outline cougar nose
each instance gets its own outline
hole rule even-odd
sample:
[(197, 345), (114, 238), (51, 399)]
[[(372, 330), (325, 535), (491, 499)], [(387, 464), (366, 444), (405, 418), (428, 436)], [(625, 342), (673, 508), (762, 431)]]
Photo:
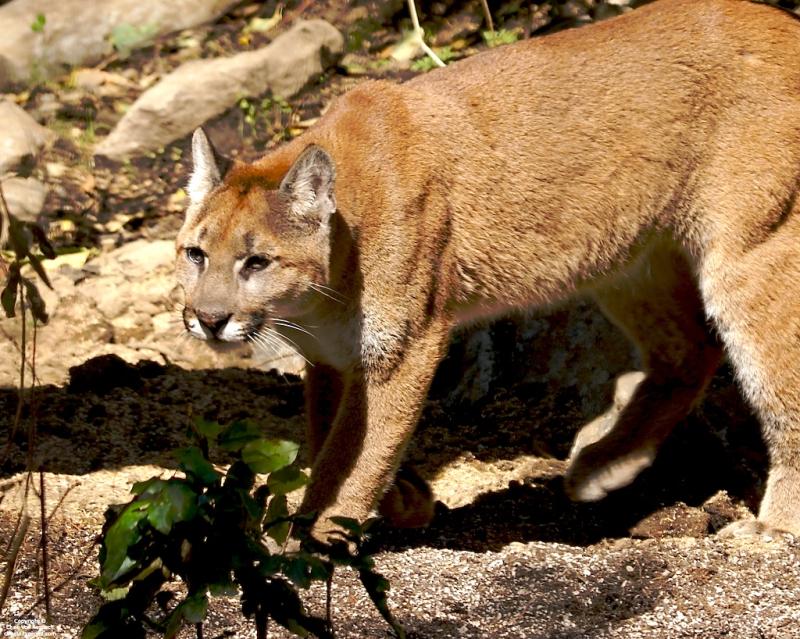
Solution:
[(226, 325), (232, 314), (221, 312), (211, 312), (196, 310), (195, 313), (199, 321), (204, 327), (210, 331), (213, 336), (217, 336), (222, 329)]

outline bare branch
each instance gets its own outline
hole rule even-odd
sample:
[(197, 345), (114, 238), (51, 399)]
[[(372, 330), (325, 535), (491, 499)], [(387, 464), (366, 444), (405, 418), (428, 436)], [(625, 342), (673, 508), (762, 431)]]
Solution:
[(481, 0), (483, 8), (488, 30), (494, 34), (495, 29), (494, 28), (492, 16), (488, 4), (488, 0)]
[(415, 5), (414, 0), (408, 0), (408, 6), (415, 34), (422, 49), (434, 62), (437, 66), (442, 67), (447, 66), (439, 57), (424, 41), (424, 32), (420, 25), (417, 12)]

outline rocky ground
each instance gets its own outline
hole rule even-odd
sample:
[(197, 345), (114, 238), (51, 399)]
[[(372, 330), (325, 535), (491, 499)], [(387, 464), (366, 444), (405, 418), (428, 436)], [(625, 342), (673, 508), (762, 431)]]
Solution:
[[(185, 444), (188, 424), (197, 415), (224, 422), (249, 417), (272, 435), (303, 441), (301, 362), (289, 352), (214, 354), (185, 338), (180, 320), (181, 297), (172, 280), (173, 241), (184, 207), (189, 132), (202, 123), (223, 153), (246, 160), (309, 127), (335, 95), (370, 76), (402, 80), (431, 66), (401, 34), (409, 26), (403, 2), (165, 2), (114, 0), (121, 12), (78, 21), (88, 30), (69, 39), (70, 19), (92, 2), (0, 1), (0, 32), (16, 34), (0, 44), (0, 180), (13, 214), (45, 226), (60, 255), (45, 263), (54, 289), (41, 286), (51, 320), (37, 330), (35, 355), (28, 324), (25, 378), (38, 380), (14, 432), (23, 330), (18, 318), (0, 320), (0, 431), (4, 432), (0, 471), (0, 540), (5, 553), (24, 497), (27, 467), (43, 469), (49, 522), (49, 587), (54, 590), (51, 625), (44, 624), (38, 520), (38, 474), (27, 498), (33, 519), (13, 571), (11, 591), (0, 616), (0, 637), (73, 637), (102, 601), (88, 581), (97, 574), (97, 538), (107, 504), (126, 501), (132, 482), (176, 469), (170, 450)], [(608, 408), (616, 376), (637, 366), (627, 343), (589, 303), (580, 302), (457, 336), (436, 381), (408, 456), (433, 486), (440, 503), (432, 527), (413, 532), (379, 529), (374, 541), (379, 569), (392, 581), (390, 605), (412, 637), (641, 638), (800, 638), (800, 543), (790, 539), (722, 541), (713, 533), (735, 518), (750, 516), (763, 491), (767, 457), (756, 426), (726, 366), (719, 372), (705, 400), (667, 442), (656, 463), (630, 487), (595, 505), (572, 504), (563, 495), (561, 475), (572, 438), (580, 426)], [(635, 2), (490, 3), (501, 39), (528, 37), (606, 17)], [(480, 1), (423, 3), (423, 20), (440, 55), (453, 60), (487, 47)], [(352, 574), (338, 575), (333, 590), (334, 624), (340, 637), (390, 636)], [(232, 599), (219, 598), (213, 605), (205, 636), (256, 636)], [(312, 588), (305, 599), (319, 613), (325, 593)], [(157, 19), (134, 19), (133, 7)]]

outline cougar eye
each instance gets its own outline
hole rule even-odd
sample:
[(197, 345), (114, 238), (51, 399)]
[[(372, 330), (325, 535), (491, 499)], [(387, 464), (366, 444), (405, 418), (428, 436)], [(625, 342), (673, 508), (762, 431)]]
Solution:
[(186, 255), (188, 259), (192, 262), (196, 264), (203, 265), (205, 258), (205, 254), (200, 248), (196, 247), (187, 247), (186, 250)]
[(244, 264), (244, 269), (248, 271), (253, 272), (260, 271), (266, 268), (270, 263), (270, 259), (265, 256), (261, 255), (255, 255), (257, 256), (252, 256), (247, 259)]

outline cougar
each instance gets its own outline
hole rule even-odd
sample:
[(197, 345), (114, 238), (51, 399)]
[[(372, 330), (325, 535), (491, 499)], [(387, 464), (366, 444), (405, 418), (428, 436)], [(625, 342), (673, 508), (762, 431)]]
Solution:
[(453, 327), (492, 318), (511, 310), (552, 304), (575, 294), (589, 294), (638, 347), (645, 372), (616, 418), (579, 433), (565, 478), (566, 490), (577, 500), (595, 500), (631, 482), (651, 461), (674, 425), (688, 415), (726, 352), (747, 398), (760, 418), (770, 457), (769, 477), (757, 521), (731, 523), (728, 534), (753, 534), (773, 530), (800, 533), (800, 109), (800, 22), (781, 10), (740, 0), (661, 0), (611, 20), (490, 50), (401, 84), (367, 80), (336, 100), (314, 128), (250, 164), (236, 163), (223, 175), (203, 130), (194, 132), (190, 203), (177, 240), (177, 275), (186, 295), (184, 318), (189, 333), (210, 343), (291, 341), (309, 362), (305, 376), (312, 471), (302, 508), (319, 514), (312, 533), (324, 540), (336, 531), (330, 516), (365, 517), (377, 506), (398, 525), (424, 525), (432, 515), (431, 492), (411, 473), (396, 474)]

